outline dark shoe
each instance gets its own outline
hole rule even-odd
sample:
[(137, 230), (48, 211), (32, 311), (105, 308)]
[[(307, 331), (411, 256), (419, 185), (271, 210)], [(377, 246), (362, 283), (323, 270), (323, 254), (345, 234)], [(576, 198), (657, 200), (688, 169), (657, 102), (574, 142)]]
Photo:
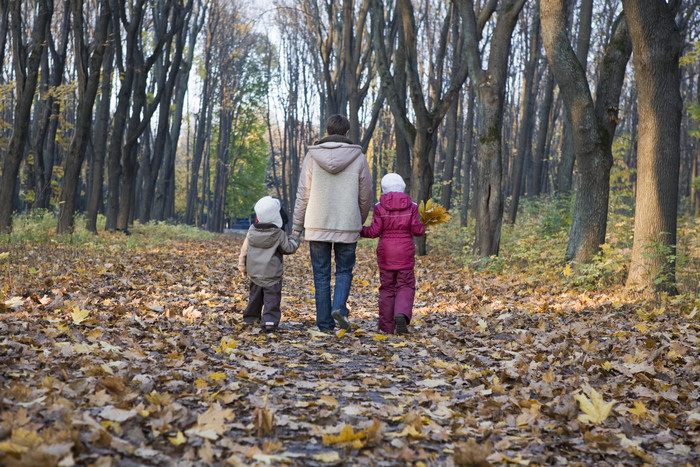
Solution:
[(263, 327), (264, 332), (267, 333), (272, 333), (276, 331), (278, 327), (277, 325), (271, 322), (266, 322)]
[(401, 314), (397, 314), (394, 319), (396, 327), (395, 333), (398, 334), (408, 334), (407, 322), (407, 318), (405, 315)]
[(339, 311), (341, 310), (334, 310), (331, 314), (333, 318), (337, 324), (340, 329), (344, 329), (348, 332), (351, 328), (351, 324), (348, 321), (346, 317)]

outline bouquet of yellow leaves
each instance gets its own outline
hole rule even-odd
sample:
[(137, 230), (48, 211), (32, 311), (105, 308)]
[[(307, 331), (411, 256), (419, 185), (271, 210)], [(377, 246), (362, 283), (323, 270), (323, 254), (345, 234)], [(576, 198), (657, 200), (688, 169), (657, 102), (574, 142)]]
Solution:
[(431, 197), (427, 202), (420, 201), (419, 207), (420, 221), (427, 227), (444, 223), (448, 221), (451, 217), (444, 207), (434, 202)]

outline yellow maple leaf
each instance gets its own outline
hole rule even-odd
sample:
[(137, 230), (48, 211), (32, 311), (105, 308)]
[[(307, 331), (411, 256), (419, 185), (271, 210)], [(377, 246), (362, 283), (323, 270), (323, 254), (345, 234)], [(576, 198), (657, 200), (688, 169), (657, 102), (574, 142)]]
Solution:
[(175, 437), (168, 437), (168, 439), (173, 445), (178, 446), (187, 442), (187, 439), (180, 430)]
[(228, 337), (224, 336), (222, 338), (219, 346), (213, 349), (218, 353), (231, 354), (236, 347), (238, 343), (238, 341)]
[(398, 343), (389, 343), (389, 345), (395, 348), (399, 348), (408, 346), (407, 345), (406, 342), (402, 342)]
[(313, 455), (313, 459), (321, 462), (328, 463), (335, 463), (340, 461), (340, 457), (337, 451), (330, 451)]
[(195, 386), (198, 388), (196, 389), (200, 389), (209, 385), (210, 384), (201, 378), (197, 378), (199, 379), (195, 380)]
[(582, 394), (578, 394), (573, 397), (580, 403), (580, 409), (585, 413), (578, 416), (578, 420), (584, 423), (600, 424), (607, 418), (615, 401), (605, 402), (601, 394), (594, 389), (591, 389), (591, 399)]
[(12, 455), (18, 456), (23, 454), (29, 450), (29, 448), (25, 446), (20, 445), (11, 441), (4, 441), (0, 443), (0, 451)]
[(345, 334), (346, 333), (346, 329), (340, 329), (337, 334), (338, 339), (339, 338), (342, 338)]
[(74, 324), (80, 324), (87, 319), (89, 315), (89, 311), (86, 309), (80, 309), (80, 307), (76, 306), (72, 310), (71, 315)]
[(438, 225), (447, 222), (451, 217), (451, 215), (447, 213), (446, 209), (442, 206), (436, 203), (432, 199), (428, 199), (427, 202), (420, 201), (419, 208), (420, 221), (427, 227), (434, 225)]
[(572, 269), (570, 264), (567, 264), (562, 272), (563, 275), (567, 277), (571, 276), (572, 274)]
[(336, 400), (333, 396), (327, 395), (322, 395), (319, 401), (319, 404), (324, 404), (328, 405), (332, 407), (336, 407), (339, 403), (337, 399)]
[(373, 340), (378, 341), (382, 341), (387, 340), (387, 337), (383, 335), (379, 334), (377, 334), (373, 339)]
[[(355, 446), (355, 442), (360, 441), (366, 437), (366, 430), (360, 430), (356, 433), (350, 425), (346, 424), (342, 429), (338, 435), (328, 434), (322, 435), (323, 444), (332, 444), (350, 442)], [(361, 448), (361, 442), (360, 445)]]
[(634, 403), (635, 407), (632, 409), (630, 409), (630, 413), (642, 417), (647, 414), (647, 409), (644, 403), (640, 401), (635, 401)]
[(609, 361), (605, 361), (605, 362), (601, 364), (601, 367), (606, 370), (611, 370), (612, 366), (610, 362)]
[(226, 379), (227, 377), (225, 372), (212, 372), (207, 375), (207, 379), (208, 378), (214, 381), (221, 381)]

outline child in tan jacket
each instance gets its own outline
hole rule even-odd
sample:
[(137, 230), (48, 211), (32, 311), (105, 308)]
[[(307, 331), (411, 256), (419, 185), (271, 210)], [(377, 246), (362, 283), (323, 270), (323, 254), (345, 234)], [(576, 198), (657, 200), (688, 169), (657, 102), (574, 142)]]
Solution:
[(255, 205), (256, 221), (249, 229), (239, 257), (239, 270), (250, 278), (250, 289), (248, 303), (243, 316), (245, 322), (251, 325), (261, 322), (265, 332), (273, 332), (278, 328), (281, 317), (281, 300), (283, 265), (283, 255), (296, 253), (299, 243), (299, 238), (289, 237), (282, 228), (283, 223), (280, 211), (280, 201), (274, 198), (267, 196), (260, 199)]

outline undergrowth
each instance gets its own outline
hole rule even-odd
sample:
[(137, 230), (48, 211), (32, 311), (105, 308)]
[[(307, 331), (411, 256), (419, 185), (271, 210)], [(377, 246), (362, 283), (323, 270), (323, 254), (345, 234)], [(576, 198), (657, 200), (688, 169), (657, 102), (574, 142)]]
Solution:
[[(460, 227), (457, 214), (449, 222), (430, 229), (428, 233), (428, 254), (452, 257), (464, 266), (483, 274), (516, 275), (532, 285), (543, 285), (581, 292), (605, 292), (624, 287), (632, 251), (634, 221), (630, 207), (611, 204), (607, 230), (606, 241), (590, 263), (568, 265), (564, 258), (567, 246), (573, 210), (573, 200), (567, 197), (554, 199), (523, 200), (515, 225), (504, 224), (502, 228), (499, 255), (484, 259), (473, 257), (474, 222), (471, 218), (468, 227)], [(700, 293), (700, 224), (694, 216), (679, 217), (676, 258), (676, 285), (681, 295), (697, 297)]]
[(171, 224), (164, 222), (150, 222), (146, 224), (135, 223), (127, 234), (123, 232), (105, 232), (105, 216), (99, 215), (97, 221), (97, 233), (86, 230), (84, 220), (79, 217), (75, 218), (73, 234), (56, 234), (57, 219), (54, 213), (44, 210), (35, 210), (29, 214), (14, 216), (11, 233), (0, 234), (0, 247), (10, 250), (25, 245), (53, 245), (61, 247), (84, 247), (98, 250), (118, 248), (127, 249), (167, 244), (176, 239), (204, 240), (211, 238), (213, 234), (196, 227), (180, 224)]

